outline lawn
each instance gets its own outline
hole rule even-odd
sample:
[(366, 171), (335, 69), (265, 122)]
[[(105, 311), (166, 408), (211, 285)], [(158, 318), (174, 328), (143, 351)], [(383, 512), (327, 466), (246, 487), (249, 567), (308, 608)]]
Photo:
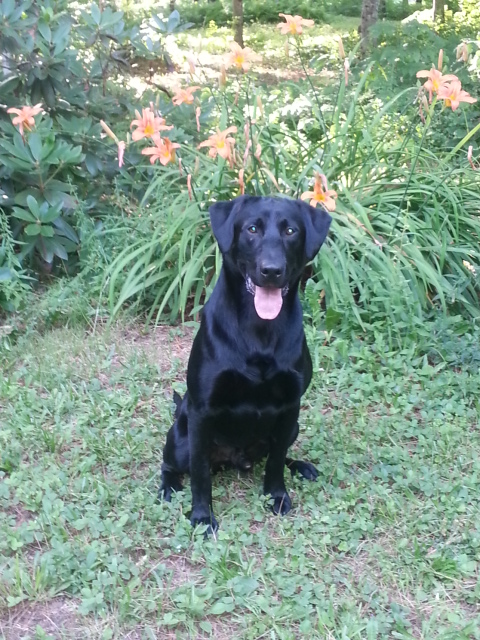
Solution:
[(170, 504), (159, 504), (156, 499), (162, 448), (172, 415), (171, 389), (183, 390), (192, 329), (119, 325), (112, 328), (57, 328), (26, 336), (2, 352), (0, 391), (0, 632), (8, 640), (24, 638), (226, 639), (375, 639), (386, 638), (445, 639), (480, 638), (478, 563), (480, 559), (480, 438), (478, 426), (480, 380), (477, 341), (452, 343), (453, 363), (418, 356), (415, 347), (393, 352), (382, 342), (338, 341), (324, 345), (322, 336), (310, 339), (317, 372), (304, 400), (297, 454), (313, 461), (321, 472), (317, 484), (287, 478), (295, 509), (285, 518), (274, 517), (260, 494), (262, 467), (249, 476), (227, 471), (214, 477), (214, 500), (220, 527), (217, 539), (204, 540), (201, 530), (193, 531), (186, 517), (190, 507), (190, 485)]

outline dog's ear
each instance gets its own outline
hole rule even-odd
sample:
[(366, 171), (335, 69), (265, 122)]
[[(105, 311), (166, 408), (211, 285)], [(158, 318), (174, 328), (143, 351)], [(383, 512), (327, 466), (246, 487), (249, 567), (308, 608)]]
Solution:
[(234, 211), (241, 203), (245, 198), (245, 196), (241, 196), (230, 201), (223, 201), (213, 204), (209, 209), (211, 224), (214, 235), (218, 243), (221, 252), (224, 253), (228, 252), (233, 242), (234, 234)]
[(297, 200), (305, 221), (305, 254), (308, 261), (312, 260), (318, 252), (327, 236), (330, 225), (332, 221), (331, 217), (323, 207), (315, 208), (301, 200)]

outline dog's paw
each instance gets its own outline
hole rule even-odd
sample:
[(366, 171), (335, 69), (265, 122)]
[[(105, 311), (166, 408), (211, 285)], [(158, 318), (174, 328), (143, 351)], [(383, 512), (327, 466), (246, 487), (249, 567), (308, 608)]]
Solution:
[(190, 518), (190, 522), (193, 527), (200, 525), (206, 525), (206, 530), (203, 536), (206, 538), (211, 535), (214, 535), (218, 529), (218, 523), (212, 512), (209, 516), (194, 515), (193, 512)]
[(292, 503), (290, 498), (288, 494), (284, 493), (283, 495), (279, 496), (273, 498), (274, 500), (272, 507), (272, 511), (277, 515), (286, 515), (290, 511), (292, 507)]
[(297, 460), (293, 460), (287, 465), (290, 470), (293, 477), (297, 473), (303, 478), (311, 481), (315, 481), (319, 478), (319, 473), (313, 464), (305, 461)]
[(161, 503), (161, 501), (171, 502), (174, 493), (182, 491), (183, 487), (179, 481), (175, 483), (166, 484), (162, 483), (160, 487), (158, 493), (158, 499)]
[(167, 502), (171, 502), (172, 497), (173, 493), (172, 487), (166, 487), (162, 485), (159, 489), (157, 496), (159, 502), (165, 501)]

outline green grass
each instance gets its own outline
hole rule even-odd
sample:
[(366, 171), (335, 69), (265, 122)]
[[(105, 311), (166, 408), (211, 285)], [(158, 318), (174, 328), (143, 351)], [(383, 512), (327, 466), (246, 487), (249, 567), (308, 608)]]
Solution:
[(312, 344), (317, 369), (313, 385), (305, 399), (296, 454), (314, 461), (321, 474), (317, 484), (286, 479), (295, 507), (286, 518), (275, 518), (259, 494), (262, 472), (259, 466), (251, 477), (229, 472), (214, 477), (214, 501), (220, 528), (217, 540), (204, 541), (201, 532), (192, 530), (185, 515), (190, 510), (190, 483), (171, 505), (156, 503), (162, 447), (171, 419), (171, 389), (183, 390), (191, 330), (159, 327), (146, 333), (132, 325), (107, 330), (57, 329), (23, 339), (3, 353), (0, 396), (0, 638), (108, 638), (333, 639), (448, 639), (479, 638), (480, 482), (479, 367), (458, 365), (478, 359), (478, 337), (466, 348), (460, 340), (451, 342), (449, 353), (457, 365), (450, 370), (438, 356), (434, 365), (408, 349), (394, 354), (380, 341), (371, 346), (339, 340), (327, 346)]

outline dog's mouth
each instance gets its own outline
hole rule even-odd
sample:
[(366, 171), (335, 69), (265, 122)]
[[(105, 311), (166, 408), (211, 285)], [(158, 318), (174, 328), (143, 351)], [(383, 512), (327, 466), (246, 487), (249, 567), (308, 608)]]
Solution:
[(260, 287), (254, 284), (250, 276), (246, 276), (246, 290), (254, 296), (254, 303), (255, 309), (259, 317), (266, 320), (274, 320), (279, 314), (283, 304), (283, 297), (288, 293), (288, 285), (282, 288), (268, 287)]

